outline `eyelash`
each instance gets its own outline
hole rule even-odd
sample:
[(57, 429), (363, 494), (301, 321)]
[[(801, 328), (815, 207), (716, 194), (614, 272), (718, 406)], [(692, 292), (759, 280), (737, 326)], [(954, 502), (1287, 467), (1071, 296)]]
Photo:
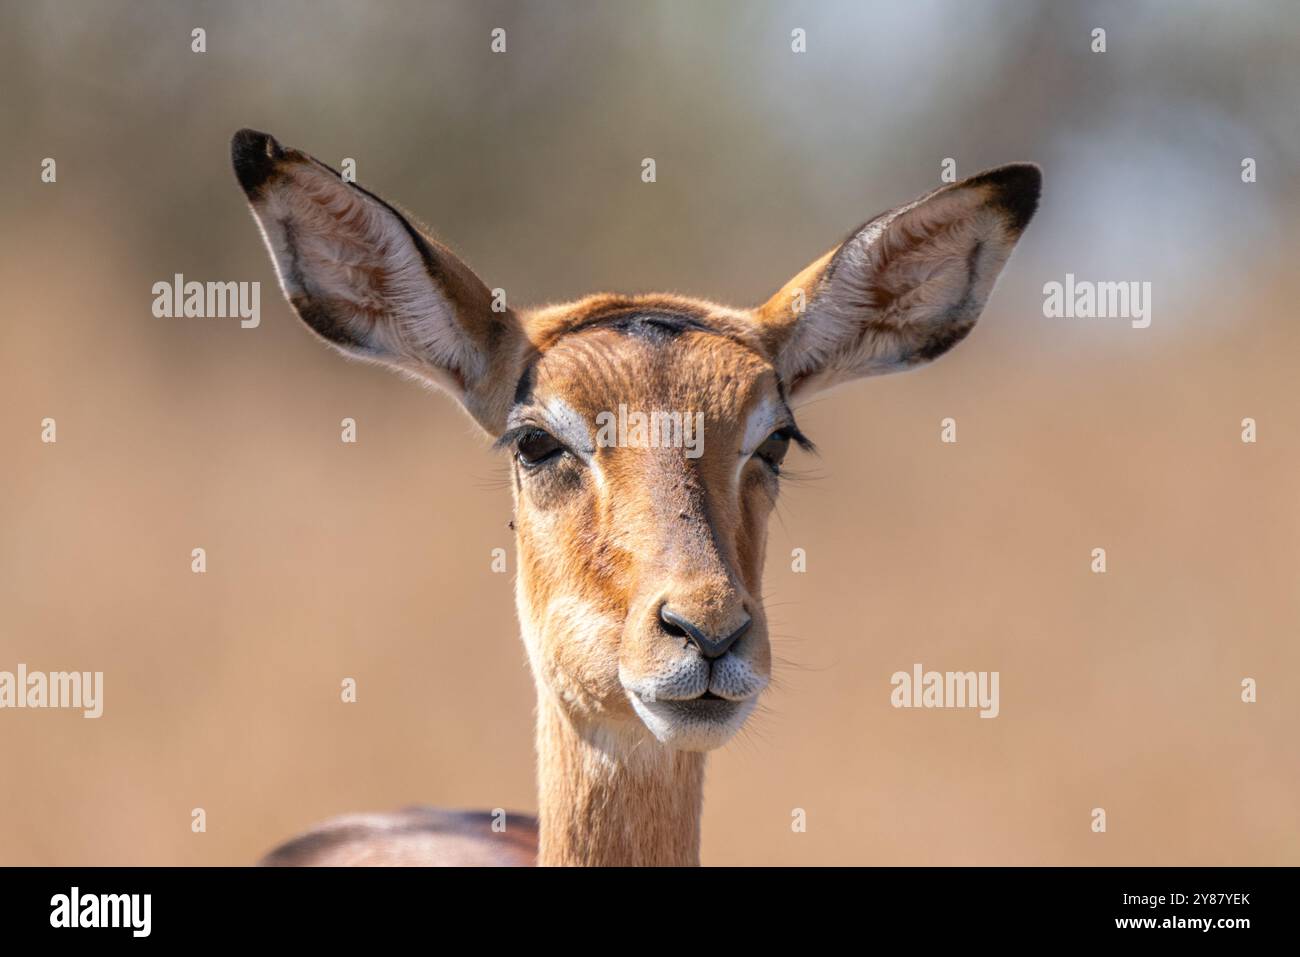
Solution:
[(782, 461), (775, 462), (765, 456), (759, 454), (759, 450), (774, 438), (784, 439), (806, 452), (815, 453), (816, 449), (814, 445), (799, 429), (796, 425), (790, 424), (774, 431), (755, 449), (753, 455), (763, 461), (775, 475), (780, 476), (785, 454), (782, 455)]
[(517, 449), (518, 441), (531, 433), (544, 431), (532, 425), (521, 425), (508, 430), (495, 440), (492, 446), (493, 450)]
[[(534, 426), (525, 425), (509, 431), (497, 441), (496, 446), (511, 446), (515, 460), (521, 468), (530, 470), (538, 468), (568, 452), (566, 446), (547, 431)], [(548, 441), (555, 446), (539, 457), (530, 461), (526, 456), (523, 448), (526, 443), (533, 439)]]

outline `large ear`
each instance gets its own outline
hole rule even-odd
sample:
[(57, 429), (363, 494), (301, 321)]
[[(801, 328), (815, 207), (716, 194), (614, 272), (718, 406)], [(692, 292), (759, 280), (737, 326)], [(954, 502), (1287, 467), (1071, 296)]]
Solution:
[(1000, 167), (945, 187), (869, 221), (835, 249), (805, 269), (755, 313), (762, 339), (792, 397), (802, 398), (855, 378), (912, 368), (940, 356), (962, 340), (972, 329), (1010, 252), (1037, 207), (1041, 184), (1040, 169), (1028, 163)]
[(390, 205), (303, 152), (283, 147), (268, 134), (246, 129), (235, 134), (231, 146), (233, 167), (259, 224), (285, 294), (302, 321), (344, 354), (389, 364), (438, 385), (452, 393), (484, 428), (495, 435), (503, 431), (524, 340), (516, 317), (508, 311), (494, 313), (491, 293), (469, 268)]

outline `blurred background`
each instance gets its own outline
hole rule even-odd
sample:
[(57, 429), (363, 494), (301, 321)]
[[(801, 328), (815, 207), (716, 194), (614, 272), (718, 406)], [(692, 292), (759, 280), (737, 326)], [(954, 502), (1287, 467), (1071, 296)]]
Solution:
[[(673, 291), (755, 305), (864, 219), (937, 186), (945, 157), (965, 176), (1004, 161), (1033, 160), (1045, 169), (1045, 197), (974, 334), (955, 353), (922, 371), (855, 384), (800, 412), (822, 455), (798, 457), (771, 534), (767, 579), (779, 683), (746, 733), (710, 760), (702, 854), (707, 864), (1300, 864), (1300, 649), (1297, 357), (1300, 15), (1293, 3), (1121, 2), (567, 3), (1, 2), (0, 71), (5, 148), (0, 153), (0, 670), (103, 670), (104, 717), (90, 722), (74, 711), (0, 711), (0, 865), (242, 864), (330, 814), (419, 804), (533, 810), (532, 691), (512, 607), (513, 547), (505, 466), (452, 403), (376, 368), (342, 361), (297, 326), (228, 165), (231, 132), (251, 125), (336, 165), (353, 157), (359, 181), (419, 215), (514, 304), (565, 300), (592, 291)], [(889, 676), (912, 667), (1001, 672), (1001, 716), (891, 708)], [(1042, 286), (1071, 272), (1081, 279), (1152, 282), (1153, 321), (1044, 319)], [(261, 281), (261, 321), (154, 318), (152, 285), (178, 273), (193, 281)], [(939, 443), (941, 418), (958, 420), (958, 444)], [(492, 548), (510, 552), (510, 575), (491, 572)], [(340, 443), (341, 418), (357, 419), (358, 444)], [(340, 703), (342, 678), (357, 678), (358, 703)], [(42, 418), (57, 419), (57, 445), (40, 443)], [(1109, 572), (1090, 572), (1092, 548), (1107, 548)], [(1259, 682), (1258, 703), (1239, 701), (1243, 677)], [(208, 573), (190, 572), (192, 548), (207, 549)], [(1092, 808), (1107, 809), (1108, 833), (1091, 833)], [(1258, 443), (1239, 440), (1245, 416), (1258, 420)], [(507, 30), (507, 53), (489, 52), (494, 27)], [(57, 183), (40, 182), (43, 158), (57, 159)], [(642, 158), (656, 158), (658, 182), (641, 182)], [(1242, 183), (1242, 158), (1257, 160), (1258, 183)], [(791, 549), (807, 550), (807, 573), (791, 572)], [(190, 52), (193, 28), (206, 29), (207, 53)], [(792, 809), (807, 811), (807, 833), (791, 832)], [(191, 833), (191, 809), (202, 807), (208, 831)], [(806, 30), (807, 53), (791, 53), (793, 29)]]

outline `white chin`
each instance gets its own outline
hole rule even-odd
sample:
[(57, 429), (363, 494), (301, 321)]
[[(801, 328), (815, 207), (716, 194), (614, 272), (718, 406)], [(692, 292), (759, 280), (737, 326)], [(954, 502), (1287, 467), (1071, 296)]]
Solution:
[(677, 750), (700, 752), (713, 750), (723, 745), (735, 735), (756, 706), (756, 697), (740, 702), (718, 701), (665, 701), (647, 702), (631, 692), (629, 697), (637, 714), (658, 741)]

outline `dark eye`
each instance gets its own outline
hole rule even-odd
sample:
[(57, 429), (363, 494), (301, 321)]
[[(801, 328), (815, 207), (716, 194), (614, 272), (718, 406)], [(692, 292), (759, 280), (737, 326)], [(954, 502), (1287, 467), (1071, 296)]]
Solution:
[(539, 429), (533, 429), (523, 433), (516, 441), (516, 451), (518, 460), (525, 468), (533, 468), (561, 454), (565, 449), (554, 437)]
[(754, 454), (765, 462), (774, 470), (778, 470), (788, 451), (791, 439), (791, 435), (785, 430), (779, 430), (773, 433), (758, 446)]

